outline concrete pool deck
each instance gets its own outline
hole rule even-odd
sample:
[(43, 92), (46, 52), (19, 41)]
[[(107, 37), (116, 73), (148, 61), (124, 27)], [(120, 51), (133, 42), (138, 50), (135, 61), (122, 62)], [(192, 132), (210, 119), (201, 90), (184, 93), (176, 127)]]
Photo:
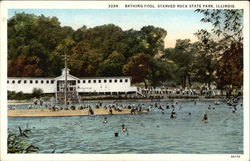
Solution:
[[(75, 116), (89, 116), (88, 109), (78, 110), (64, 110), (54, 111), (47, 109), (17, 109), (15, 110), (8, 110), (8, 117), (56, 117)], [(98, 108), (100, 109), (93, 108), (94, 114), (94, 116), (99, 115), (118, 115), (131, 114), (131, 113), (130, 109), (122, 109), (124, 110), (120, 112), (113, 109), (112, 114), (109, 114), (108, 109), (102, 108)], [(136, 114), (144, 114), (149, 112), (145, 110), (140, 111), (142, 112), (136, 112)]]

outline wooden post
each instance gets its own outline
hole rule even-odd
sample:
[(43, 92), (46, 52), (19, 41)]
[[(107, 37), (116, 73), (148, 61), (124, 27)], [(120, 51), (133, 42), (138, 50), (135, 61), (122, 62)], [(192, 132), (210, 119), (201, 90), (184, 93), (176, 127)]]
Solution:
[(68, 100), (67, 95), (67, 58), (66, 51), (64, 56), (65, 58), (65, 105), (67, 108), (67, 98)]

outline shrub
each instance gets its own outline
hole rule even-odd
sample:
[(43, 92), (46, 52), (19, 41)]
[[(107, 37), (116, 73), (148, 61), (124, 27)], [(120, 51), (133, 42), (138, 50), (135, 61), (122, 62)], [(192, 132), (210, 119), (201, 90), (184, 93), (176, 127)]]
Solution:
[(43, 92), (43, 90), (39, 88), (34, 88), (32, 92), (32, 96), (38, 98), (40, 98), (42, 96)]

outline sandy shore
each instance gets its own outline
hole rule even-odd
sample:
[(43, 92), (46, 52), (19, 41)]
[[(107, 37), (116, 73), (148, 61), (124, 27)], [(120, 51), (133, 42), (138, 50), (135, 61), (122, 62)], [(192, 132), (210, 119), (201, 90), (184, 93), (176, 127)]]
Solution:
[[(53, 116), (54, 117), (59, 116), (57, 117), (64, 116), (88, 116), (88, 109), (78, 110), (66, 110), (52, 111), (48, 109), (18, 109), (16, 110), (8, 110), (8, 117), (49, 117)], [(93, 109), (94, 113), (94, 115), (110, 115), (107, 109), (101, 108), (97, 109)], [(121, 112), (113, 110), (113, 115), (124, 114), (131, 114), (130, 110), (128, 109), (124, 109)], [(144, 110), (140, 112), (135, 113), (138, 114), (148, 113), (148, 112)]]

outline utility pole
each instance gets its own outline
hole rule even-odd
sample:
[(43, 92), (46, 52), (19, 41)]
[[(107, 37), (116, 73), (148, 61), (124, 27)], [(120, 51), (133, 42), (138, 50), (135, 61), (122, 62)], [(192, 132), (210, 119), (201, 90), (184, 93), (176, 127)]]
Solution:
[(67, 93), (67, 86), (68, 88), (67, 81), (67, 58), (66, 51), (64, 55), (65, 59), (65, 84), (64, 82), (65, 86), (65, 105), (67, 108), (67, 98), (68, 100)]

